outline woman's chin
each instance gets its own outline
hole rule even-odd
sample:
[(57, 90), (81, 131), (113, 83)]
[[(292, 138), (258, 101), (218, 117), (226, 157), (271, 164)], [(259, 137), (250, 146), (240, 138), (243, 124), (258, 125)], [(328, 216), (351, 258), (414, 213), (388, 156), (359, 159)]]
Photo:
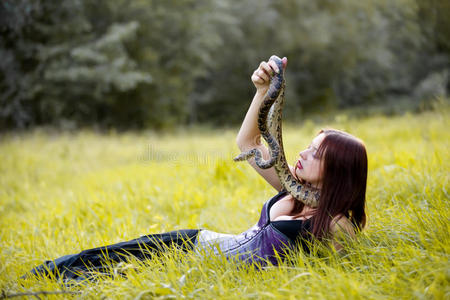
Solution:
[(296, 175), (298, 181), (302, 184), (307, 185), (312, 185), (311, 183), (302, 178), (297, 175), (297, 177)]
[(302, 184), (305, 184), (306, 182), (304, 179), (299, 176), (297, 175), (299, 174), (295, 174), (296, 179)]

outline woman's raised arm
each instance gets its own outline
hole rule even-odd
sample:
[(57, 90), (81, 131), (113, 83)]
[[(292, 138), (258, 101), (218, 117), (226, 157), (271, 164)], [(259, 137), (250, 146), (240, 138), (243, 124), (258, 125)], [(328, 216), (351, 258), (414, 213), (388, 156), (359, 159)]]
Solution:
[[(274, 61), (265, 62), (263, 61), (251, 76), (251, 79), (257, 90), (245, 117), (238, 134), (236, 140), (237, 145), (242, 152), (255, 148), (260, 150), (264, 159), (269, 159), (269, 151), (265, 145), (261, 143), (261, 134), (258, 128), (258, 113), (260, 106), (269, 87), (270, 81), (270, 75), (274, 72), (278, 72), (278, 67)], [(248, 161), (253, 168), (270, 184), (278, 191), (282, 188), (281, 184), (275, 172), (274, 167), (267, 169), (261, 169), (256, 164), (254, 158), (250, 158)], [(285, 69), (287, 64), (287, 59), (283, 57), (283, 65)]]

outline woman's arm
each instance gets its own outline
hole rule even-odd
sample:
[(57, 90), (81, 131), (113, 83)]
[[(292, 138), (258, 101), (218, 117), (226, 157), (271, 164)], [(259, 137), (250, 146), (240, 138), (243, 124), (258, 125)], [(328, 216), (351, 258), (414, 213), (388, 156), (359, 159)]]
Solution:
[[(254, 97), (249, 109), (246, 115), (240, 130), (236, 139), (237, 144), (240, 150), (243, 152), (256, 148), (262, 152), (262, 156), (265, 160), (269, 159), (269, 151), (265, 145), (261, 143), (261, 136), (257, 124), (258, 111), (264, 95), (257, 92)], [(280, 191), (282, 187), (280, 182), (276, 174), (274, 167), (267, 169), (262, 169), (257, 166), (254, 158), (253, 157), (247, 160), (251, 166), (270, 184), (277, 190)]]
[[(269, 159), (269, 151), (265, 145), (261, 143), (261, 135), (257, 124), (259, 108), (269, 87), (270, 81), (270, 73), (278, 71), (278, 67), (273, 60), (268, 62), (262, 62), (252, 75), (251, 79), (257, 90), (242, 124), (236, 139), (236, 143), (241, 151), (247, 151), (251, 149), (256, 148), (260, 150), (264, 159)], [(277, 190), (281, 190), (282, 186), (276, 174), (274, 167), (267, 169), (261, 169), (256, 164), (254, 158), (250, 158), (248, 161), (253, 168), (270, 184)], [(283, 57), (283, 66), (286, 67), (287, 59)]]

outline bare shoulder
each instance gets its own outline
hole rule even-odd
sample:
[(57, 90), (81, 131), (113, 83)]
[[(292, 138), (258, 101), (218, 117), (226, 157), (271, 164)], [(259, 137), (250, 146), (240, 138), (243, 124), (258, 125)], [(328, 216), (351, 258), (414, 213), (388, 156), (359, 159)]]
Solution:
[(337, 251), (341, 251), (344, 247), (345, 243), (344, 241), (349, 237), (352, 239), (355, 238), (355, 230), (353, 225), (347, 217), (342, 215), (337, 215), (339, 216), (334, 217), (330, 225), (330, 229), (333, 236), (333, 240), (332, 244)]
[(286, 195), (281, 199), (274, 204), (273, 205), (270, 210), (270, 218), (273, 222), (274, 221), (290, 219), (293, 218), (289, 216), (291, 211), (292, 211), (293, 205), (292, 196), (288, 195)]
[(346, 216), (342, 215), (337, 215), (339, 216), (334, 217), (330, 225), (331, 232), (335, 235), (339, 233), (342, 233), (347, 234), (352, 237), (356, 236), (355, 235), (355, 232), (353, 224), (351, 222)]

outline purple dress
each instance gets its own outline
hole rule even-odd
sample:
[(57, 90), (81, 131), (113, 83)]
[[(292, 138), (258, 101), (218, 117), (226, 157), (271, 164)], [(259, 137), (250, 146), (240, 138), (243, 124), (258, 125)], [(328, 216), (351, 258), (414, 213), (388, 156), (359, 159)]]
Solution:
[(201, 230), (198, 235), (195, 245), (195, 251), (200, 252), (207, 252), (212, 251), (216, 254), (222, 254), (229, 258), (235, 258), (247, 263), (257, 263), (265, 266), (269, 262), (275, 265), (278, 263), (277, 257), (282, 258), (288, 249), (294, 249), (295, 243), (295, 238), (290, 237), (280, 230), (280, 228), (286, 228), (286, 224), (290, 224), (289, 226), (301, 224), (298, 228), (298, 236), (306, 239), (310, 238), (311, 232), (310, 224), (309, 220), (275, 221), (270, 221), (270, 207), (286, 195), (286, 191), (282, 191), (266, 202), (263, 206), (259, 221), (252, 227), (246, 231), (237, 235), (223, 234), (214, 232), (207, 230)]

